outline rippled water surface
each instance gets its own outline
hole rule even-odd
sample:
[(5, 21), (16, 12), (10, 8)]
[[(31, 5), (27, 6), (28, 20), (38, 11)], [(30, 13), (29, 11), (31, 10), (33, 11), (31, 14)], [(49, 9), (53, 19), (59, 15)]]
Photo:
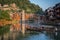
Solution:
[(24, 35), (19, 32), (11, 32), (13, 33), (8, 33), (4, 35), (2, 35), (0, 36), (0, 40), (60, 40), (60, 33), (59, 32), (53, 33), (41, 32), (36, 33), (32, 32), (33, 33), (28, 33), (24, 34)]

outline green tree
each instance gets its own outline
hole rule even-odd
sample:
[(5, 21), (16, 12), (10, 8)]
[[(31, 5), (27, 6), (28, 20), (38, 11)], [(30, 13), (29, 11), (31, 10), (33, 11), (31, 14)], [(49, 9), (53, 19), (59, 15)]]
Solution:
[(10, 20), (10, 14), (9, 16), (8, 11), (4, 11), (0, 10), (0, 19), (3, 19)]
[[(28, 0), (0, 0), (0, 4), (4, 5), (5, 4), (9, 4), (7, 5), (14, 3), (21, 9), (25, 10), (27, 12), (34, 13), (39, 11), (41, 12), (42, 11), (41, 8), (39, 6), (32, 3)], [(41, 11), (40, 11), (40, 10), (41, 10)]]

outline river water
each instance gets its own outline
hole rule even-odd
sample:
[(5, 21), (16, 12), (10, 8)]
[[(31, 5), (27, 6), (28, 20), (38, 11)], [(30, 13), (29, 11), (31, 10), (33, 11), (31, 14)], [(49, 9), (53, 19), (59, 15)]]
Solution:
[(58, 32), (57, 36), (55, 33), (45, 33), (41, 32), (37, 34), (30, 34), (26, 36), (25, 34), (25, 37), (21, 39), (20, 37), (18, 40), (60, 40), (60, 34)]
[(51, 33), (45, 32), (41, 32), (33, 33), (35, 32), (31, 33), (26, 33), (24, 36), (22, 33), (18, 32), (10, 32), (12, 33), (8, 33), (0, 36), (0, 40), (60, 40), (60, 33), (59, 32)]
[[(0, 40), (60, 40), (60, 32), (47, 32), (45, 31), (41, 32), (37, 32), (33, 31), (31, 32), (29, 31), (23, 35), (21, 32), (16, 32), (18, 31), (14, 32), (10, 32), (6, 33), (0, 35)], [(37, 24), (33, 24), (31, 25), (36, 25)], [(30, 25), (32, 24), (28, 24)], [(5, 28), (5, 30), (6, 30), (6, 29)]]

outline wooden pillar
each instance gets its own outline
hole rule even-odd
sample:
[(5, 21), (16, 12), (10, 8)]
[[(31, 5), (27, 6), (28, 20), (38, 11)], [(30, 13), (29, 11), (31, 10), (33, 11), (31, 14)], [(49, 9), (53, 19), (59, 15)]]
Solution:
[(8, 40), (8, 38), (9, 34), (7, 33), (6, 35), (5, 33), (3, 37), (5, 38), (2, 39), (7, 40)]
[(25, 13), (23, 9), (22, 12), (22, 33), (25, 34)]

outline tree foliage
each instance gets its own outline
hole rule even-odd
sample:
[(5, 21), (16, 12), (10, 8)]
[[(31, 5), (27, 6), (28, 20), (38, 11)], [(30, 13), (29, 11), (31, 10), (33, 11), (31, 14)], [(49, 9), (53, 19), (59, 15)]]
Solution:
[(6, 25), (4, 26), (0, 26), (0, 35), (4, 34), (10, 31), (10, 25)]
[(8, 11), (4, 11), (0, 10), (0, 19), (5, 19), (9, 20), (10, 18), (10, 14), (9, 16)]
[(14, 3), (21, 9), (23, 9), (27, 12), (31, 12), (34, 13), (38, 11), (42, 11), (40, 7), (39, 6), (32, 3), (28, 0), (0, 0), (0, 4), (4, 5), (5, 4), (9, 4), (7, 5)]

